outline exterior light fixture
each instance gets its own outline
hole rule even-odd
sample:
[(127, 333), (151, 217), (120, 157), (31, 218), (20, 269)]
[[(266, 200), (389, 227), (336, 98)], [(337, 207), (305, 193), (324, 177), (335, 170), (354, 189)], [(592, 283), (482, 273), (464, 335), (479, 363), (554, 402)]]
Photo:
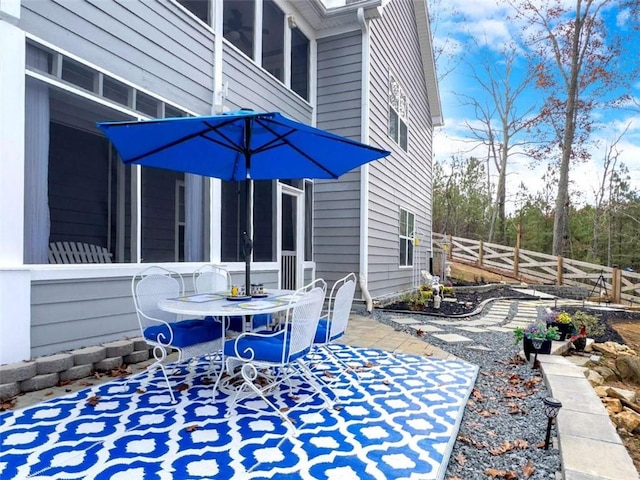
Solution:
[(550, 397), (546, 397), (542, 399), (544, 406), (544, 411), (546, 416), (548, 420), (545, 440), (544, 449), (547, 450), (549, 446), (550, 440), (550, 436), (551, 426), (554, 418), (556, 418), (562, 405), (560, 401), (554, 398)]

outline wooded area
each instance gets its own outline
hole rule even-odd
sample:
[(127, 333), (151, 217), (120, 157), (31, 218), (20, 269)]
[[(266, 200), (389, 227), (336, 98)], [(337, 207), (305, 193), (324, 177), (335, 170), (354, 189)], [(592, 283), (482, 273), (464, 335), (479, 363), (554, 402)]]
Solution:
[[(598, 196), (598, 204), (569, 208), (569, 219), (566, 257), (610, 267), (616, 266), (640, 271), (640, 193), (629, 186), (629, 173), (613, 175)], [(485, 163), (472, 157), (467, 159), (454, 159), (446, 165), (434, 164), (433, 232), (492, 242), (489, 234), (494, 206), (487, 184)], [(521, 188), (512, 204), (513, 210), (506, 218), (506, 235), (503, 241), (496, 241), (507, 246), (515, 247), (519, 228), (521, 248), (548, 254), (552, 254), (553, 226), (553, 198), (549, 194), (553, 185), (550, 181), (548, 191), (532, 194)]]

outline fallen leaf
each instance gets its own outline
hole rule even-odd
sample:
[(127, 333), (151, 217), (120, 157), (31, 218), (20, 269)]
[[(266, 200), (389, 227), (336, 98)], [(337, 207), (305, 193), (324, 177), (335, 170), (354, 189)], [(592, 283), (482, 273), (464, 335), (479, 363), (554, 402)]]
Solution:
[(515, 472), (495, 469), (487, 469), (483, 472), (493, 478), (502, 478), (508, 480), (517, 480), (517, 475)]
[(293, 394), (289, 394), (288, 396), (291, 400), (295, 401), (299, 401), (300, 399), (300, 397)]
[(0, 411), (3, 411), (8, 410), (14, 408), (16, 404), (16, 400), (14, 399), (6, 401), (5, 401), (0, 404)]
[(102, 376), (103, 375), (98, 372), (94, 372), (94, 376), (96, 379), (100, 379)]
[(323, 373), (324, 376), (328, 378), (335, 378), (335, 375), (329, 371), (327, 370), (326, 369)]
[(214, 383), (212, 379), (210, 377), (206, 377), (206, 376), (202, 378), (202, 384), (205, 385), (209, 385), (213, 383)]
[(526, 464), (523, 467), (523, 473), (525, 476), (525, 478), (529, 478), (535, 472), (535, 468), (532, 461), (528, 460)]
[(97, 396), (93, 396), (87, 399), (86, 403), (90, 405), (95, 406), (99, 403), (101, 397), (96, 395)]
[(52, 391), (50, 391), (45, 394), (43, 395), (46, 396), (51, 396), (55, 393)]
[(74, 382), (71, 380), (67, 380), (65, 381), (59, 381), (57, 386), (62, 387), (62, 386), (66, 386), (71, 384)]
[(472, 395), (475, 400), (479, 402), (483, 400), (483, 396), (478, 390), (474, 388), (472, 391)]
[(391, 381), (387, 379), (386, 379), (382, 381), (382, 384), (386, 385), (390, 385), (391, 383)]
[(142, 388), (137, 388), (135, 393), (142, 394), (146, 393), (146, 390)]
[(80, 386), (93, 386), (94, 384), (90, 382), (84, 381), (79, 383)]
[(419, 329), (417, 330), (416, 331), (417, 336), (421, 337), (423, 336), (425, 332), (423, 330)]
[(513, 445), (510, 442), (506, 441), (499, 446), (495, 448), (489, 450), (489, 452), (493, 455), (500, 455), (505, 453), (513, 449)]
[(279, 409), (279, 411), (284, 413), (285, 412), (289, 411), (291, 409), (288, 407), (283, 407)]
[(341, 411), (344, 407), (341, 405), (334, 405), (333, 409), (336, 411)]
[(479, 412), (479, 415), (486, 418), (491, 416), (494, 414), (487, 410), (483, 410)]
[(179, 392), (187, 390), (189, 387), (189, 385), (183, 383), (179, 385), (174, 389)]
[(458, 453), (458, 454), (454, 456), (454, 458), (459, 465), (464, 466), (467, 462), (468, 461), (465, 455), (461, 453)]
[(493, 438), (497, 437), (497, 434), (493, 431), (490, 430), (486, 431), (486, 433), (489, 437)]
[(527, 449), (529, 446), (528, 442), (526, 440), (520, 439), (515, 439), (513, 442), (513, 447), (519, 449)]
[(535, 447), (540, 448), (544, 448), (545, 444), (545, 442), (543, 441), (541, 441), (537, 443), (536, 442)]
[(528, 388), (532, 388), (539, 383), (542, 379), (541, 377), (534, 377), (528, 380), (529, 381), (524, 382), (524, 386)]
[(195, 425), (192, 425), (188, 426), (184, 429), (188, 432), (192, 432), (198, 429), (199, 427), (200, 426), (193, 424)]

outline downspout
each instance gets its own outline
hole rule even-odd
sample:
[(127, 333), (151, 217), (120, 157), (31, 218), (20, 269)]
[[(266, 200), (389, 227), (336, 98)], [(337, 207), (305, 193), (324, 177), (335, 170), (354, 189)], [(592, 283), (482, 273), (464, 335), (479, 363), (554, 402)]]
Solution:
[[(371, 312), (373, 308), (373, 302), (370, 294), (367, 288), (368, 266), (368, 253), (369, 201), (369, 191), (368, 187), (369, 179), (369, 165), (366, 164), (360, 167), (360, 242), (359, 285), (364, 299), (366, 303), (366, 311)], [(362, 63), (361, 70), (362, 74), (361, 81), (361, 142), (369, 145), (369, 109), (370, 89), (369, 85), (370, 65), (370, 34), (367, 22), (364, 15), (364, 9), (360, 6), (357, 11), (357, 17), (362, 33)]]

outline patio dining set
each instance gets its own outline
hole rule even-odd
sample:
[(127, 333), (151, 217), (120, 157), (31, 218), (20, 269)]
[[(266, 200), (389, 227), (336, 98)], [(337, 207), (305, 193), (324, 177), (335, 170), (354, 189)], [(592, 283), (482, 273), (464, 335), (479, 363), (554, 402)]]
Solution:
[[(254, 288), (246, 292), (239, 292), (232, 286), (229, 272), (221, 266), (205, 265), (192, 274), (195, 294), (186, 295), (182, 275), (157, 266), (147, 268), (132, 279), (132, 292), (142, 336), (152, 349), (155, 360), (147, 369), (151, 373), (159, 368), (173, 403), (177, 403), (167, 367), (167, 356), (173, 350), (177, 350), (179, 363), (199, 362), (203, 357), (209, 361), (209, 376), (214, 377), (212, 399), (216, 400), (217, 390), (223, 390), (225, 398), (232, 399), (226, 415), (238, 414), (238, 407), (256, 411), (265, 408), (275, 411), (288, 426), (291, 433), (297, 436), (297, 430), (284, 409), (269, 399), (269, 395), (285, 383), (290, 398), (297, 398), (292, 377), (300, 379), (330, 408), (339, 397), (331, 387), (331, 376), (324, 376), (321, 370), (314, 371), (316, 349), (324, 349), (324, 353), (331, 355), (328, 345), (345, 334), (354, 296), (356, 276), (352, 273), (335, 282), (328, 298), (327, 309), (323, 311), (327, 289), (326, 281), (318, 279), (296, 291)], [(264, 402), (255, 404), (256, 397)]]

